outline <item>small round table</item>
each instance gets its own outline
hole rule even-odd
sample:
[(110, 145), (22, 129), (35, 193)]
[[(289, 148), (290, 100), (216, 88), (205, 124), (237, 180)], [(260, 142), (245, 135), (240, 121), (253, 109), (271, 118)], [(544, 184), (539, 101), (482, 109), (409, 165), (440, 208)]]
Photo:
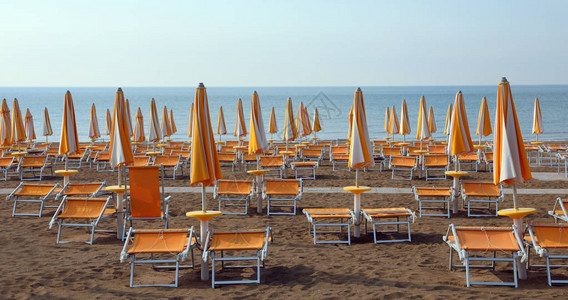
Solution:
[(360, 199), (362, 193), (369, 191), (371, 191), (372, 187), (362, 186), (349, 186), (342, 188), (346, 191), (351, 192), (354, 196), (354, 215), (355, 219), (354, 222), (354, 237), (355, 237), (359, 238), (360, 236), (361, 212)]
[(64, 177), (64, 186), (68, 184), (70, 182), (69, 178), (70, 176), (78, 173), (80, 171), (76, 170), (57, 170), (53, 172)]
[[(513, 223), (516, 227), (516, 231), (518, 235), (521, 239), (521, 242), (524, 234), (524, 229), (522, 225), (522, 220), (525, 216), (536, 213), (536, 208), (520, 208), (516, 209), (512, 208), (513, 209), (504, 209), (497, 211), (498, 215), (502, 216), (506, 216), (512, 219)], [(519, 263), (519, 268), (518, 273), (519, 279), (527, 279), (526, 267), (527, 269), (526, 263)]]
[(464, 171), (447, 171), (444, 173), (448, 176), (454, 177), (453, 178), (453, 187), (454, 191), (453, 196), (452, 202), (453, 200), (453, 213), (457, 213), (459, 208), (458, 203), (458, 197), (460, 193), (459, 185), (460, 177), (464, 176), (468, 174), (468, 172)]
[[(200, 241), (204, 246), (204, 241), (207, 237), (208, 225), (209, 220), (215, 217), (221, 216), (223, 212), (217, 211), (205, 211), (195, 211), (187, 212), (186, 215), (187, 217), (191, 217), (199, 220), (200, 224)], [(208, 261), (204, 260), (202, 255), (201, 266), (201, 280), (209, 280), (209, 270)]]
[(260, 169), (256, 170), (250, 170), (246, 172), (248, 173), (256, 176), (257, 184), (257, 188), (256, 192), (257, 196), (257, 213), (261, 214), (262, 212), (262, 195), (261, 190), (262, 182), (262, 178), (265, 173), (269, 172), (269, 170), (265, 170)]

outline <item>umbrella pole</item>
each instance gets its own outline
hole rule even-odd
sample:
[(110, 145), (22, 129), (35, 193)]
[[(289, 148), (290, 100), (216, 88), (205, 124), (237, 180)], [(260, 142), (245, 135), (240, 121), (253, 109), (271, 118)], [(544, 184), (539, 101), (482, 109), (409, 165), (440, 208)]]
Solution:
[[(204, 256), (202, 256), (201, 265), (201, 280), (208, 280), (209, 278), (209, 268), (208, 261), (203, 259)], [(206, 242), (204, 241), (207, 237), (208, 229), (208, 220), (200, 220), (200, 235), (201, 243), (202, 243)], [(206, 194), (206, 189), (205, 185), (201, 182), (202, 190), (202, 211), (205, 212), (206, 210), (207, 203)]]
[(514, 209), (517, 210), (518, 210), (517, 192), (517, 190), (516, 185), (512, 185), (513, 197), (513, 201)]
[[(117, 193), (116, 195), (117, 197), (116, 201), (117, 217), (117, 239), (121, 239), (121, 241), (124, 237), (124, 231), (123, 233), (124, 225), (124, 215), (123, 202), (123, 198), (125, 194), (121, 193)], [(118, 181), (117, 181), (119, 188), (122, 184), (123, 180), (123, 166), (119, 166), (118, 169)], [(125, 191), (126, 189), (126, 184), (125, 186)]]
[(359, 168), (356, 168), (356, 179), (355, 177), (356, 181), (356, 187), (359, 187), (358, 176), (358, 174)]
[(456, 155), (454, 155), (454, 168), (456, 169), (454, 169), (456, 172), (459, 171), (459, 165), (458, 156)]

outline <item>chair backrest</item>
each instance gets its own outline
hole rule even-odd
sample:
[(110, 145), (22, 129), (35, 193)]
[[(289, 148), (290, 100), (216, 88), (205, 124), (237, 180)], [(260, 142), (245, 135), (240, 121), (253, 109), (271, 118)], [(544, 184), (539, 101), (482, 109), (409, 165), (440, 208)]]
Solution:
[(496, 185), (492, 182), (470, 181), (462, 181), (462, 191), (465, 195), (472, 196), (478, 196), (497, 197), (501, 196), (500, 186)]
[(330, 153), (335, 155), (336, 154), (348, 154), (349, 149), (348, 146), (335, 146), (331, 147)]
[(298, 195), (301, 191), (300, 180), (286, 180), (284, 179), (280, 180), (276, 179), (274, 180), (270, 179), (266, 180), (264, 188), (266, 194), (281, 195)]
[(21, 159), (23, 160), (20, 163), (20, 167), (41, 167), (45, 165), (47, 156), (25, 156)]
[(179, 150), (175, 150), (171, 152), (171, 155), (180, 156), (182, 157), (180, 158), (186, 159), (190, 158), (191, 152), (192, 151)]
[(246, 195), (251, 193), (252, 189), (252, 181), (240, 180), (217, 180), (217, 194), (231, 194)]
[(478, 157), (477, 152), (469, 152), (471, 153), (466, 153), (458, 155), (458, 160), (478, 160)]
[(159, 166), (163, 165), (165, 167), (174, 167), (178, 165), (179, 164), (180, 156), (168, 155), (159, 155), (155, 157), (154, 166)]
[(145, 156), (134, 156), (133, 164), (131, 165), (136, 166), (147, 166), (149, 161), (149, 157)]
[(14, 161), (14, 157), (0, 157), (0, 168), (6, 168), (11, 167)]
[(105, 151), (100, 151), (99, 153), (98, 151), (95, 157), (95, 160), (98, 161), (109, 161), (110, 159), (110, 153)]
[(70, 216), (72, 218), (85, 218), (94, 219), (98, 217), (105, 208), (107, 202), (107, 198), (69, 198), (67, 197), (64, 211), (62, 215)]
[(160, 218), (162, 215), (162, 209), (161, 205), (162, 199), (160, 191), (160, 185), (159, 166), (138, 166), (138, 167), (129, 167), (130, 195), (130, 212), (132, 217), (137, 218)]
[(388, 144), (387, 143), (387, 141), (385, 140), (375, 140), (373, 141), (374, 145), (375, 146), (379, 146)]
[(313, 150), (318, 150), (323, 151), (324, 147), (323, 145), (311, 145), (306, 149)]
[(416, 159), (415, 157), (397, 156), (393, 156), (391, 159), (391, 163), (393, 166), (402, 167), (415, 167), (416, 165)]
[(225, 144), (228, 147), (238, 146), (238, 143), (240, 142), (236, 141), (228, 140), (230, 141), (226, 141)]
[(235, 148), (234, 150), (233, 146), (222, 146), (219, 152), (222, 153), (235, 153)]
[(425, 155), (424, 158), (425, 159), (424, 164), (426, 167), (443, 166), (447, 166), (448, 164), (448, 157), (445, 155)]
[(436, 145), (434, 146), (429, 146), (428, 149), (430, 154), (446, 154), (446, 147), (442, 145)]
[(311, 146), (309, 149), (305, 149), (302, 151), (302, 155), (306, 157), (313, 157), (311, 158), (317, 157), (321, 157), (322, 153), (322, 150), (312, 149), (311, 150)]
[(400, 156), (401, 154), (401, 148), (399, 147), (382, 147), (382, 155), (386, 157), (387, 156)]
[(80, 195), (89, 196), (93, 196), (101, 190), (104, 184), (104, 182), (100, 183), (96, 183), (74, 184), (68, 184), (66, 187), (65, 192), (64, 190), (63, 195), (72, 196), (82, 196)]
[(16, 190), (13, 194), (13, 195), (18, 196), (45, 196), (49, 194), (54, 188), (55, 187), (54, 185), (44, 184), (27, 184), (27, 183), (19, 186), (18, 190)]
[(220, 162), (235, 162), (236, 160), (236, 154), (234, 153), (217, 153), (217, 157)]
[(251, 154), (245, 153), (243, 156), (243, 161), (250, 162), (254, 162), (252, 161), (256, 162), (257, 160), (257, 155), (255, 154)]
[(283, 156), (279, 155), (275, 156), (260, 156), (260, 166), (263, 167), (282, 167), (284, 163)]
[(549, 224), (530, 224), (530, 228), (533, 232), (536, 238), (536, 241), (539, 246), (546, 249), (549, 248), (568, 248), (568, 224), (562, 223), (553, 223)]

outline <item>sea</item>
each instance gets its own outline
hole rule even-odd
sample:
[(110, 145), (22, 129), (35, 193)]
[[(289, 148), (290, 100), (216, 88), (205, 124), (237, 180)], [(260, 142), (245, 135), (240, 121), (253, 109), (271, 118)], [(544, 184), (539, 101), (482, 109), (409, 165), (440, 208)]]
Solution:
[[(342, 87), (206, 87), (213, 132), (217, 132), (219, 109), (222, 105), (228, 135), (214, 138), (225, 140), (236, 139), (233, 135), (236, 121), (237, 99), (242, 98), (248, 131), (250, 124), (250, 100), (254, 90), (259, 94), (265, 130), (269, 129), (270, 111), (274, 107), (279, 133), (272, 135), (267, 133), (267, 138), (282, 139), (286, 100), (292, 98), (295, 118), (300, 102), (307, 106), (312, 123), (314, 108), (318, 109), (322, 130), (316, 134), (321, 139), (346, 139), (348, 134), (348, 117), (356, 86)], [(436, 139), (445, 139), (443, 132), (449, 103), (453, 105), (457, 92), (461, 90), (464, 96), (472, 140), (478, 141), (479, 137), (475, 135), (482, 97), (487, 98), (492, 126), (494, 125), (498, 85), (489, 86), (362, 86), (370, 139), (381, 139), (387, 136), (384, 130), (385, 108), (394, 106), (400, 119), (402, 101), (406, 99), (412, 132), (406, 136), (405, 140), (415, 140), (420, 97), (425, 96), (427, 107), (433, 107), (437, 131), (431, 135)], [(13, 99), (17, 97), (23, 116), (28, 108), (34, 118), (35, 131), (39, 141), (57, 142), (60, 138), (64, 95), (68, 89), (73, 96), (79, 141), (89, 141), (89, 114), (92, 103), (96, 105), (98, 124), (104, 141), (110, 138), (104, 134), (107, 108), (112, 113), (117, 87), (0, 87), (0, 99), (6, 98), (11, 110)], [(542, 115), (544, 133), (538, 136), (540, 141), (568, 141), (568, 85), (510, 85), (524, 141), (533, 141), (537, 138), (532, 131), (535, 98), (539, 99)], [(188, 127), (190, 106), (195, 96), (195, 87), (122, 87), (125, 97), (129, 99), (132, 122), (139, 107), (144, 115), (145, 134), (148, 132), (149, 107), (152, 97), (156, 100), (160, 119), (164, 105), (173, 111), (174, 121), (178, 131), (172, 136), (172, 140), (188, 140)], [(43, 113), (45, 106), (48, 110), (54, 134), (47, 138), (42, 136)], [(492, 140), (491, 136), (483, 137), (483, 141)], [(397, 135), (394, 140), (402, 140), (403, 136)]]

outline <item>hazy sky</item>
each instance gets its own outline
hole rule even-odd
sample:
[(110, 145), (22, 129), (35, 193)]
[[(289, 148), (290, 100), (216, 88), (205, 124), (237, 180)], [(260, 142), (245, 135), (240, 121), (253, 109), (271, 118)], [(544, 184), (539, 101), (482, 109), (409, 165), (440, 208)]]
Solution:
[(302, 86), (477, 85), (492, 85), (503, 75), (516, 84), (568, 84), (568, 1), (257, 1), (19, 1), (1, 1), (2, 23), (0, 30), (0, 86), (194, 86), (199, 82), (205, 82), (207, 86)]

